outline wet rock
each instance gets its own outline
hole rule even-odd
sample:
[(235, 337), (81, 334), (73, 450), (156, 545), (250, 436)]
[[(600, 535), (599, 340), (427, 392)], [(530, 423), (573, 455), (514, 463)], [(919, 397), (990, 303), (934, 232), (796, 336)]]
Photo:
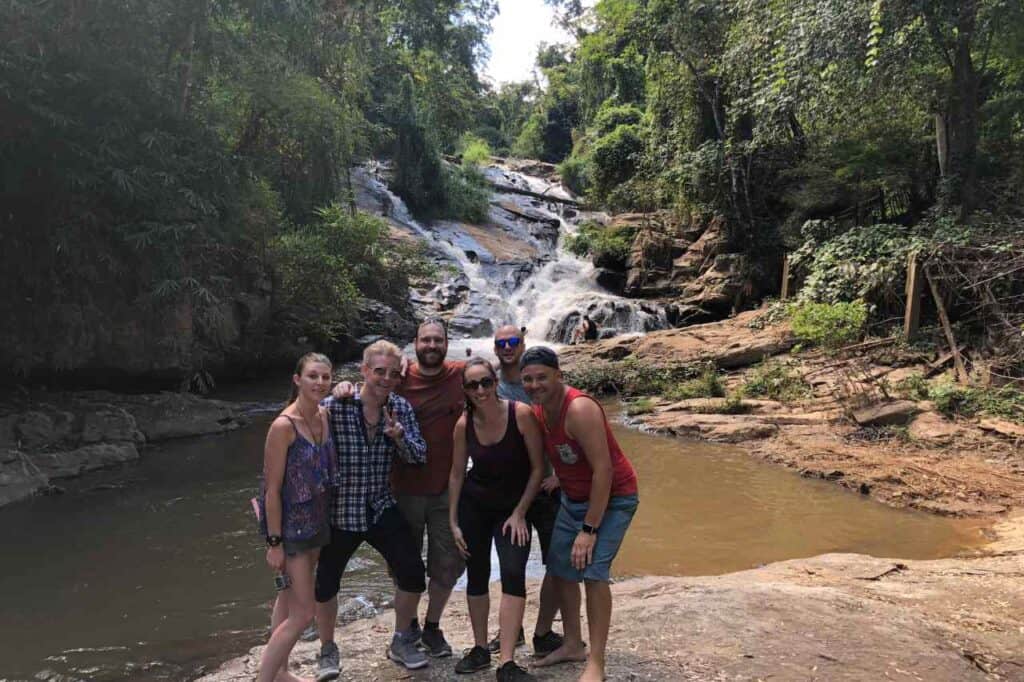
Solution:
[(358, 322), (354, 335), (374, 335), (395, 340), (403, 343), (415, 336), (416, 326), (410, 315), (400, 313), (393, 308), (379, 301), (368, 299), (362, 299), (357, 306), (357, 316)]
[(70, 451), (60, 452), (37, 453), (30, 456), (32, 462), (49, 478), (59, 478), (76, 476), (82, 473), (138, 459), (139, 454), (134, 443), (103, 443), (79, 448)]
[(861, 426), (883, 426), (906, 425), (918, 412), (918, 405), (912, 401), (900, 400), (887, 403), (872, 405), (858, 409), (853, 412), (853, 418)]
[(714, 313), (708, 311), (696, 305), (671, 303), (665, 306), (666, 319), (672, 327), (683, 327), (711, 322), (717, 320), (720, 316)]
[(448, 327), (450, 335), (454, 337), (474, 337), (487, 336), (493, 334), (494, 330), (493, 322), (488, 318), (469, 315), (458, 315), (450, 320)]
[(17, 438), (15, 428), (17, 422), (19, 418), (18, 415), (9, 415), (4, 417), (0, 418), (0, 450), (7, 448), (14, 448), (17, 444)]
[(623, 293), (626, 283), (626, 276), (624, 272), (603, 268), (599, 268), (595, 274), (595, 280), (598, 285), (612, 293), (619, 295)]
[(89, 444), (107, 441), (113, 442), (124, 441), (142, 442), (145, 438), (138, 429), (135, 419), (125, 409), (112, 405), (106, 405), (87, 413), (82, 420), (82, 429), (80, 435), (81, 442)]
[(46, 412), (40, 411), (32, 411), (21, 414), (15, 425), (15, 434), (22, 447), (30, 450), (46, 446), (64, 440), (71, 432), (74, 421), (74, 416), (68, 412), (54, 410)]
[(666, 296), (678, 293), (678, 288), (672, 279), (672, 265), (674, 258), (686, 248), (686, 243), (671, 235), (654, 228), (640, 229), (634, 240), (625, 264), (627, 274), (624, 292), (630, 297)]
[(0, 450), (0, 507), (30, 497), (45, 488), (48, 484), (48, 480), (26, 461), (23, 454), (14, 450)]
[(91, 398), (99, 402), (119, 405), (134, 417), (137, 427), (149, 442), (169, 439), (226, 432), (238, 428), (247, 421), (239, 406), (221, 401), (204, 399), (191, 394), (165, 392), (160, 394), (119, 396), (103, 392), (90, 392), (81, 395), (86, 399)]

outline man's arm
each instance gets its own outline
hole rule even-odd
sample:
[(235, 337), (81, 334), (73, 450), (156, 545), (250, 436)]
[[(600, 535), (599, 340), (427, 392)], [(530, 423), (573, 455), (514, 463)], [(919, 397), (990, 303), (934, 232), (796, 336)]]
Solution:
[(390, 402), (393, 415), (402, 426), (403, 432), (401, 439), (395, 443), (398, 457), (409, 464), (425, 464), (427, 447), (420, 431), (419, 425), (412, 407), (406, 400), (394, 400)]

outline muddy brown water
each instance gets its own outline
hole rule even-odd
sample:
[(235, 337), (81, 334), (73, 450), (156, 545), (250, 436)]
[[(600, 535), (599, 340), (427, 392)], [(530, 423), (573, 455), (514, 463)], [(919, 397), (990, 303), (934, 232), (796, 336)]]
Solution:
[[(70, 481), (64, 495), (38, 498), (0, 510), (4, 538), (3, 567), (0, 572), (0, 680), (186, 680), (263, 640), (273, 591), (247, 504), (254, 488), (268, 416), (260, 415), (245, 429), (225, 435), (168, 442), (146, 450), (141, 462)], [(789, 471), (755, 461), (738, 449), (653, 436), (620, 426), (615, 431), (640, 474), (641, 504), (615, 569), (618, 574), (715, 574), (752, 567), (772, 561), (838, 551), (907, 558), (943, 558), (982, 542), (976, 526), (928, 515), (890, 509), (824, 482), (806, 480)], [(389, 589), (384, 567), (371, 550), (362, 549), (343, 582), (343, 599), (360, 597), (381, 605)], [(531, 573), (539, 576), (541, 569), (534, 557)]]

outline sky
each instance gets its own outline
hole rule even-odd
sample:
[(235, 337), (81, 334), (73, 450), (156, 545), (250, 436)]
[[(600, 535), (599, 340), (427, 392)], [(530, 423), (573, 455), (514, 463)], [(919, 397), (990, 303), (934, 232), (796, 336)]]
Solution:
[(493, 21), (489, 43), (491, 56), (483, 72), (496, 83), (530, 80), (538, 46), (541, 42), (552, 43), (567, 42), (571, 37), (554, 23), (554, 11), (541, 0), (499, 0), (499, 14)]

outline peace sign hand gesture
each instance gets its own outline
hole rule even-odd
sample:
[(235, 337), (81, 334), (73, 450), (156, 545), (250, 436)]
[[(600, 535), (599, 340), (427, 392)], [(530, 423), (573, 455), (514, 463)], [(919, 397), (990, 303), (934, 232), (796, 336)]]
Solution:
[(394, 416), (390, 409), (386, 407), (383, 409), (385, 422), (383, 431), (385, 435), (391, 439), (396, 443), (404, 443), (404, 429), (402, 425)]

